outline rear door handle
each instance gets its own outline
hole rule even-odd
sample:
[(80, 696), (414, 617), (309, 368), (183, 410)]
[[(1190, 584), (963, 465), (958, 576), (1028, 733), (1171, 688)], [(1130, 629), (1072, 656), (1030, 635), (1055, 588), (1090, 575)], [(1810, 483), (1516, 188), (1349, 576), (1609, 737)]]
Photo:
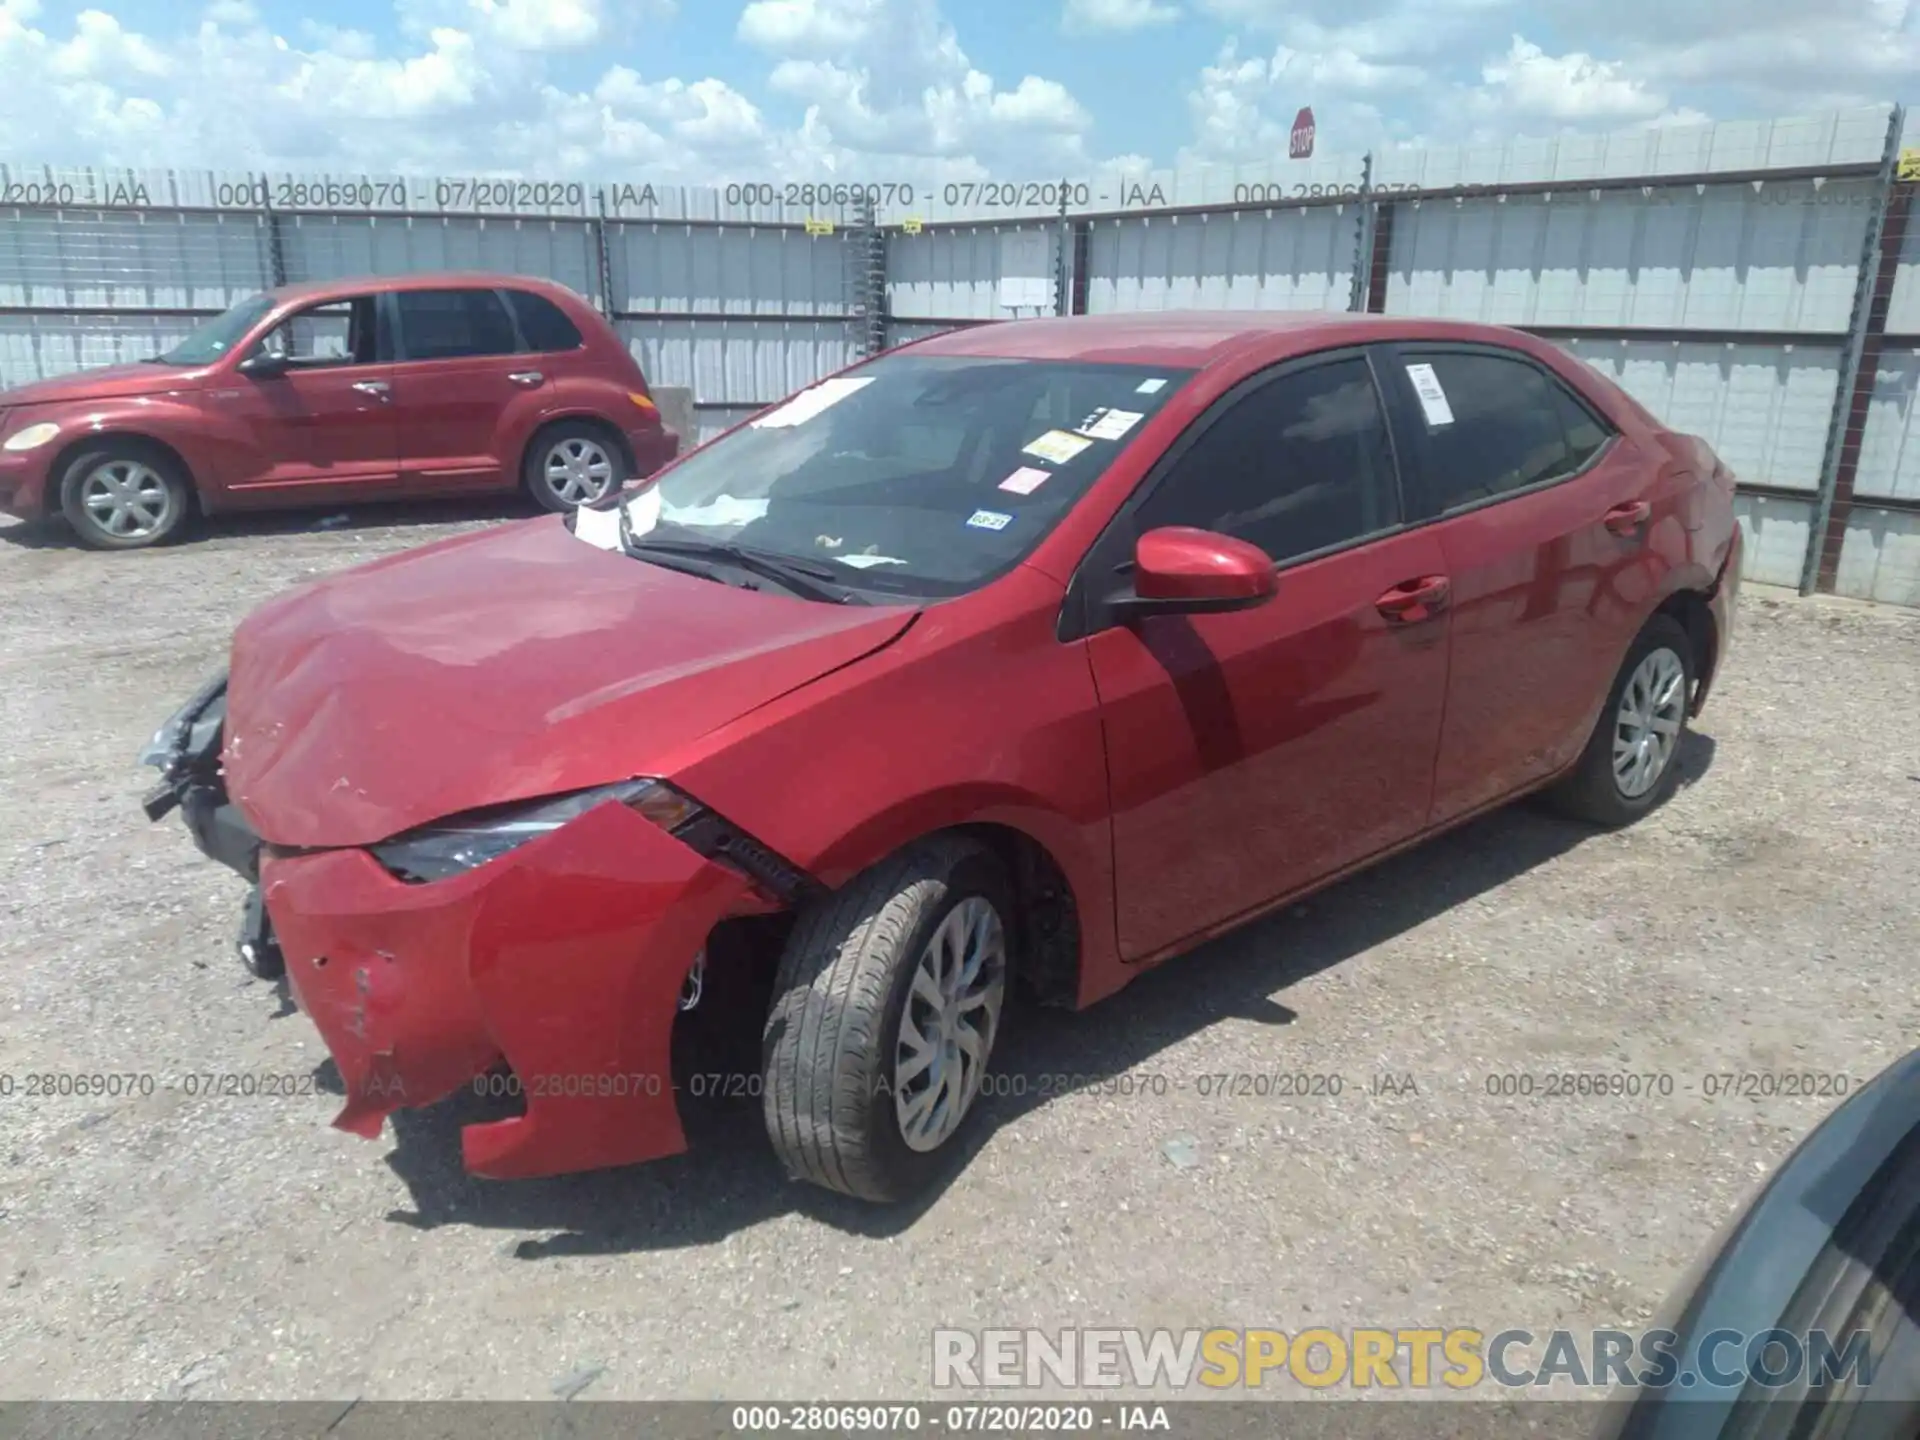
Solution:
[(383, 400), (387, 398), (390, 392), (390, 387), (388, 383), (381, 381), (362, 381), (353, 383), (351, 388), (359, 393)]
[(1403, 625), (1420, 623), (1434, 617), (1444, 609), (1450, 596), (1450, 582), (1447, 576), (1427, 576), (1401, 582), (1380, 596), (1375, 603), (1377, 611), (1390, 622)]
[(510, 373), (507, 378), (514, 384), (529, 388), (537, 386), (545, 379), (541, 371), (521, 371)]
[(1612, 533), (1623, 536), (1634, 536), (1651, 517), (1651, 505), (1643, 499), (1616, 504), (1606, 512), (1603, 522)]

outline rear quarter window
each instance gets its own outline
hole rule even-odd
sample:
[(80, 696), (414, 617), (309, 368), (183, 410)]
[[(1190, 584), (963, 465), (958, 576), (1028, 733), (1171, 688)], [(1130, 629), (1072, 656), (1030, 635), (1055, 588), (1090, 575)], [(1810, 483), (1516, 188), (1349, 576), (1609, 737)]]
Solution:
[(556, 352), (582, 348), (584, 341), (581, 332), (563, 310), (545, 297), (526, 291), (508, 289), (506, 293), (528, 350), (538, 352)]

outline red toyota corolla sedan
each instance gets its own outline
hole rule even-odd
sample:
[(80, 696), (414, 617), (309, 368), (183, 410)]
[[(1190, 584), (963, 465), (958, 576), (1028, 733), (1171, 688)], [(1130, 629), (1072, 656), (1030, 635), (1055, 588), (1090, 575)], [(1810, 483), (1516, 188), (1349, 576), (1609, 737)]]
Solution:
[(152, 546), (176, 536), (195, 514), (307, 505), (352, 505), (523, 488), (549, 510), (563, 510), (609, 496), (630, 478), (650, 475), (677, 452), (680, 438), (664, 426), (641, 369), (606, 320), (565, 286), (526, 277), (480, 274), (427, 274), (297, 284), (246, 298), (147, 361), (78, 372), (0, 392), (0, 512), (28, 519), (63, 514), (83, 544), (114, 551)]
[(1671, 792), (1682, 735), (1726, 655), (1741, 552), (1730, 474), (1701, 440), (1672, 433), (1592, 369), (1528, 335), (1485, 326), (1344, 315), (1156, 313), (994, 324), (904, 346), (809, 388), (601, 506), (450, 539), (306, 585), (255, 612), (236, 632), (229, 668), (161, 729), (143, 757), (166, 772), (148, 813), (180, 807), (202, 848), (257, 881), (240, 948), (258, 973), (283, 972), (350, 1088), (339, 1126), (373, 1137), (394, 1108), (426, 1105), (486, 1075), (525, 1099), (523, 1112), (465, 1129), (465, 1164), (484, 1177), (534, 1176), (641, 1161), (684, 1148), (668, 1056), (675, 1020), (730, 967), (778, 964), (757, 1092), (773, 1144), (792, 1174), (863, 1198), (896, 1200), (927, 1184), (982, 1091), (1010, 985), (1083, 1007), (1197, 942), (1513, 798), (1545, 787), (1571, 813), (1610, 827), (1640, 818)]

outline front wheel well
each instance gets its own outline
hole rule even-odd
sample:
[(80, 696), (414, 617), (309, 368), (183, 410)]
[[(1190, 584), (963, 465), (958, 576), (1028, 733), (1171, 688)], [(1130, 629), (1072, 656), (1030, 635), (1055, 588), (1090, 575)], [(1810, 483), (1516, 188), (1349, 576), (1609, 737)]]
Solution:
[(1718, 627), (1706, 595), (1698, 591), (1682, 590), (1667, 598), (1655, 612), (1671, 616), (1686, 632), (1693, 652), (1694, 690), (1691, 708), (1697, 708), (1698, 699), (1704, 695), (1712, 678), (1719, 647)]
[(1003, 864), (1013, 884), (1016, 907), (1016, 975), (1040, 1004), (1070, 1008), (1077, 1002), (1081, 959), (1081, 936), (1076, 901), (1063, 869), (1044, 845), (1023, 831), (1001, 824), (979, 823), (957, 826), (950, 833), (973, 839), (990, 849)]
[(48, 495), (55, 505), (69, 468), (81, 455), (116, 445), (146, 451), (166, 461), (185, 479), (190, 499), (197, 506), (201, 504), (198, 481), (191, 468), (174, 447), (154, 437), (140, 432), (109, 430), (88, 433), (71, 442), (56, 454), (47, 473)]

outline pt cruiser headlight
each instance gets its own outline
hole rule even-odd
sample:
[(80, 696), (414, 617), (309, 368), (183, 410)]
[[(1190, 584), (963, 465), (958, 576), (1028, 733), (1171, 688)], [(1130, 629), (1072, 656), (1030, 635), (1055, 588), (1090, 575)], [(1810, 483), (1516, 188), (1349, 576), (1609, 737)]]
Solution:
[(10, 452), (19, 452), (36, 448), (53, 440), (59, 432), (58, 424), (49, 422), (40, 422), (23, 428), (0, 443), (0, 448)]
[(621, 803), (672, 833), (705, 813), (703, 806), (661, 780), (641, 778), (550, 798), (475, 811), (430, 824), (369, 848), (382, 865), (405, 880), (420, 882), (438, 880), (484, 864), (562, 826), (605, 802)]

